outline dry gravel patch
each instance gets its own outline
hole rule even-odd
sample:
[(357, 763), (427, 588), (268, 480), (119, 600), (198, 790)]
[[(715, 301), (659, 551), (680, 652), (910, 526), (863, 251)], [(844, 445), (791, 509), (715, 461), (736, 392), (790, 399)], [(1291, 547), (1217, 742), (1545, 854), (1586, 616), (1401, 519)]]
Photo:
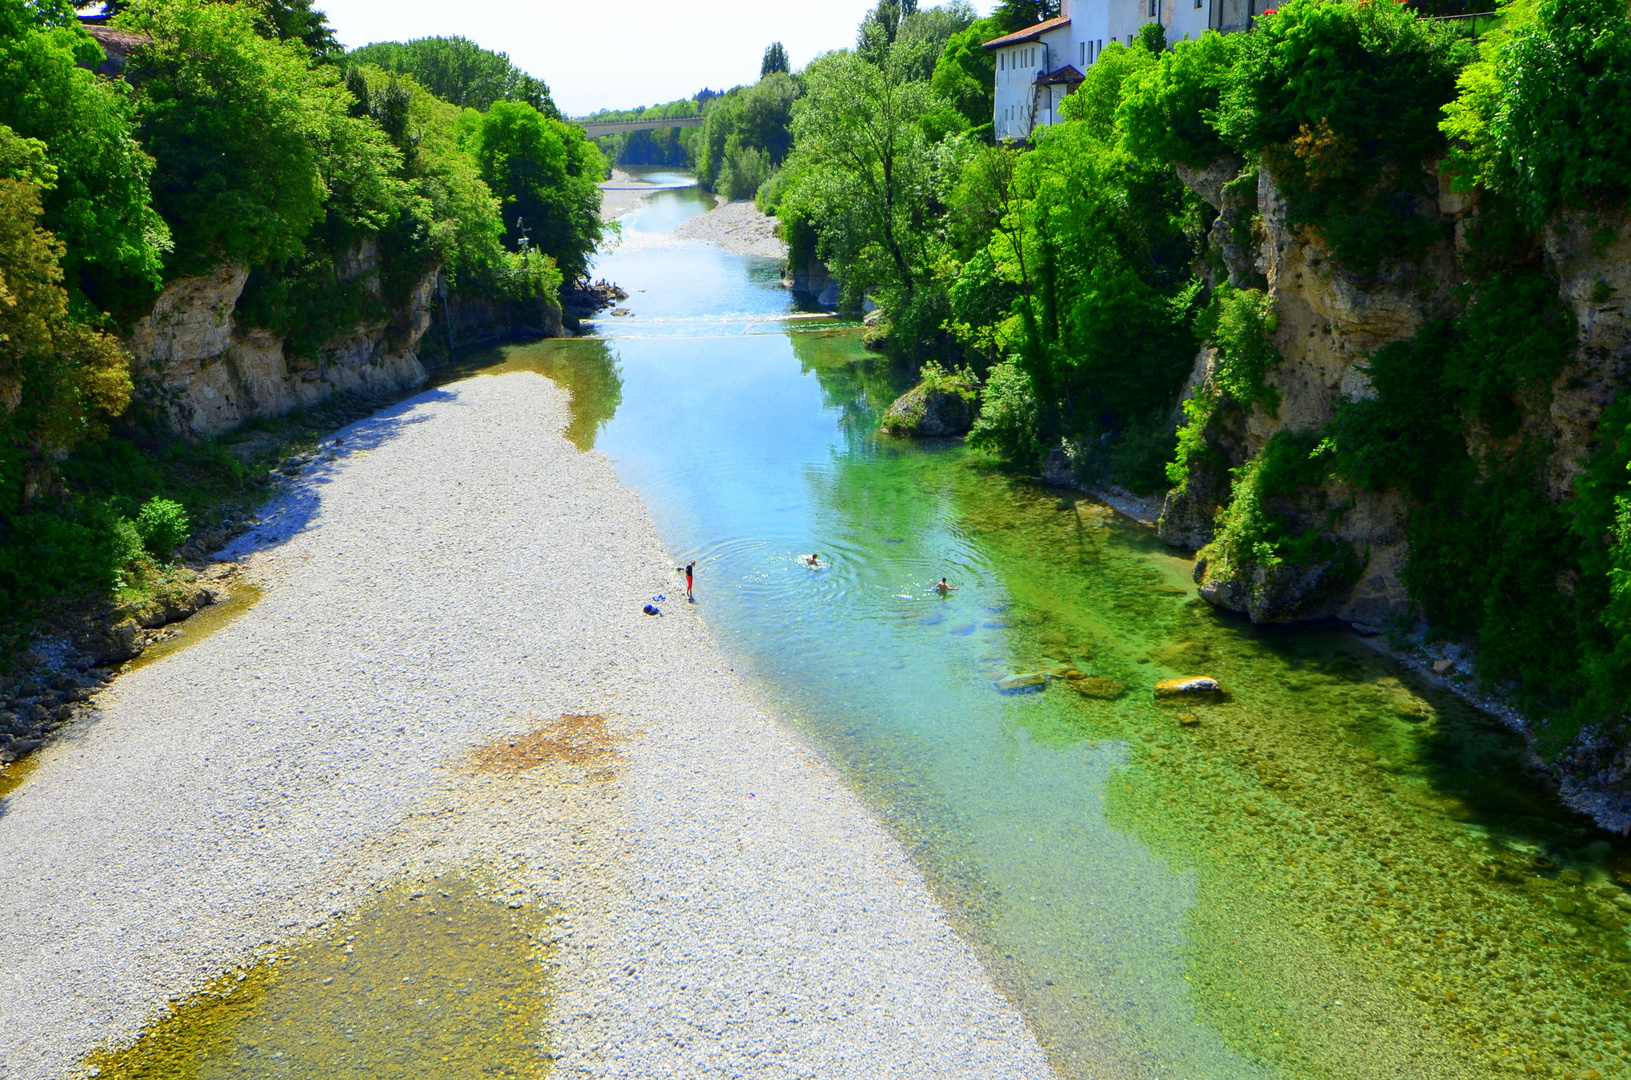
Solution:
[(0, 1078), (59, 1078), (98, 1043), (130, 1039), (157, 1008), (277, 943), (331, 924), (390, 881), (459, 867), (499, 876), (519, 902), (551, 906), (566, 920), (548, 958), (553, 1026), (541, 1034), (562, 1076), (1043, 1077), (1051, 1074), (1033, 1037), (948, 924), (902, 850), (828, 768), (761, 710), (711, 639), (698, 608), (665, 601), (661, 618), (642, 615), (640, 605), (678, 583), (646, 510), (600, 455), (578, 453), (563, 437), (566, 396), (538, 375), (476, 378), (427, 393), (344, 430), (259, 528), (234, 545), (263, 599), (210, 637), (116, 681), (93, 719), (41, 754), (29, 781), (0, 805), (0, 907), (8, 916), (0, 965)]

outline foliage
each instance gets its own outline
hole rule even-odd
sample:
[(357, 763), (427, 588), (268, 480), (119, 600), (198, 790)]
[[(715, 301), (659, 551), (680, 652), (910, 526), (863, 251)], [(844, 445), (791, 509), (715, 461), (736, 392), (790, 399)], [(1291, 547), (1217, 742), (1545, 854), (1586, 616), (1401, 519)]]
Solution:
[[(1625, 176), (1631, 165), (1631, 136), (1624, 121), (1631, 116), (1631, 11), (1610, 0), (1547, 0), (1538, 6), (1536, 21), (1517, 29), (1495, 63), (1501, 98), (1489, 123), (1490, 181), (1517, 201), (1531, 225), (1537, 227), (1552, 210), (1560, 206), (1597, 206), (1624, 200), (1629, 190)], [(1468, 88), (1476, 95), (1481, 89), (1476, 82)]]
[(55, 179), (43, 194), (44, 224), (66, 247), (62, 262), (67, 289), (97, 306), (128, 317), (152, 296), (160, 280), (162, 253), (169, 241), (165, 224), (150, 205), (149, 179), (154, 163), (135, 142), (131, 94), (124, 85), (98, 78), (77, 64), (101, 63), (101, 49), (70, 17), (50, 18), (46, 9), (17, 0), (0, 0), (0, 122), (21, 136), (43, 142)]
[(159, 561), (167, 561), (175, 549), (186, 543), (190, 530), (189, 517), (181, 503), (155, 495), (142, 505), (133, 524), (143, 548)]
[(760, 78), (777, 73), (788, 74), (791, 70), (790, 63), (787, 52), (781, 42), (773, 42), (766, 50), (761, 65)]
[(1040, 460), (1044, 449), (1038, 438), (1039, 404), (1033, 387), (1024, 369), (1010, 360), (999, 364), (988, 373), (982, 393), (982, 407), (968, 436), (968, 443), (975, 448), (994, 452), (1006, 461), (1030, 464)]
[(1211, 302), (1197, 323), (1197, 329), (1215, 349), (1214, 383), (1247, 409), (1260, 405), (1272, 416), (1276, 413), (1280, 394), (1265, 382), (1266, 373), (1281, 360), (1281, 355), (1268, 339), (1279, 327), (1272, 298), (1266, 293), (1253, 289), (1238, 289), (1221, 282), (1213, 292)]
[[(707, 190), (726, 192), (720, 178), (734, 155), (736, 162), (732, 177), (736, 192), (730, 198), (751, 198), (759, 185), (747, 181), (755, 176), (760, 183), (785, 161), (794, 140), (791, 128), (794, 105), (803, 92), (802, 79), (783, 73), (771, 73), (752, 86), (739, 86), (710, 101), (704, 109), (705, 123), (701, 129), (690, 129), (681, 136), (690, 149), (699, 183)], [(752, 172), (744, 172), (742, 165), (749, 150), (758, 160)]]
[(38, 225), (43, 215), (41, 191), (50, 187), (56, 175), (40, 142), (20, 138), (0, 125), (0, 514), (10, 515), (50, 484), (54, 461), (81, 441), (102, 437), (110, 419), (122, 412), (132, 392), (124, 352), (112, 337), (73, 318), (60, 267), (63, 243)]
[(172, 226), (177, 244), (166, 269), (171, 276), (200, 273), (224, 259), (252, 265), (299, 257), (306, 235), (329, 213), (341, 230), (362, 231), (380, 228), (396, 213), (400, 193), (392, 175), (400, 165), (399, 155), (375, 123), (350, 116), (351, 99), (331, 69), (312, 69), (302, 44), (267, 40), (256, 32), (254, 9), (240, 5), (204, 3), (199, 0), (137, 0), (120, 17), (121, 25), (150, 35), (155, 40), (132, 61), (132, 72), (142, 85), (140, 136), (159, 162), (154, 178), (154, 203)]
[(554, 260), (569, 281), (586, 277), (590, 257), (603, 238), (598, 184), (605, 174), (605, 159), (579, 128), (546, 117), (529, 105), (498, 101), (485, 115), (467, 114), (463, 117), (483, 179), (501, 201), (508, 243), (518, 247), (522, 238)]
[(931, 89), (940, 97), (952, 104), (975, 131), (993, 123), (996, 62), (993, 52), (984, 48), (984, 42), (999, 37), (1002, 31), (995, 19), (982, 19), (948, 37), (930, 79)]
[(492, 52), (461, 36), (414, 39), (406, 43), (390, 42), (373, 43), (348, 53), (350, 63), (371, 65), (412, 77), (434, 95), (457, 106), (486, 111), (499, 101), (529, 105), (552, 119), (562, 119), (545, 83), (519, 70), (505, 53)]
[(1221, 553), (1234, 566), (1274, 567), (1283, 563), (1304, 564), (1339, 555), (1334, 542), (1291, 510), (1324, 482), (1328, 472), (1323, 460), (1330, 453), (1316, 431), (1281, 431), (1272, 436), (1257, 455), (1236, 470), (1229, 503), (1219, 518), (1211, 550)]
[[(1584, 554), (1594, 547), (1546, 493), (1540, 467), (1549, 447), (1517, 428), (1519, 400), (1542, 401), (1574, 338), (1572, 321), (1544, 277), (1508, 270), (1465, 292), (1458, 317), (1426, 325), (1415, 338), (1377, 351), (1367, 369), (1376, 397), (1342, 403), (1329, 430), (1333, 473), (1368, 487), (1397, 487), (1411, 496), (1406, 532), (1411, 548), (1403, 579), (1426, 618), (1443, 631), (1477, 640), (1484, 676), (1517, 684), (1524, 704), (1538, 714), (1557, 716), (1583, 693), (1582, 650), (1590, 637), (1593, 587), (1559, 590), (1560, 575), (1582, 574)], [(1612, 494), (1597, 497), (1599, 538), (1612, 526)]]
[[(1443, 152), (1444, 142), (1438, 127), (1441, 108), (1455, 97), (1456, 73), (1473, 58), (1472, 48), (1403, 5), (1391, 3), (1347, 3), (1342, 0), (1289, 0), (1276, 14), (1262, 17), (1253, 33), (1241, 35), (1213, 125), (1224, 142), (1246, 158), (1261, 156), (1287, 200), (1289, 224), (1310, 224), (1326, 238), (1336, 255), (1357, 272), (1370, 273), (1386, 260), (1419, 251), (1438, 234), (1416, 206), (1426, 194), (1419, 162)], [(1205, 49), (1205, 42), (1195, 42), (1187, 50)]]

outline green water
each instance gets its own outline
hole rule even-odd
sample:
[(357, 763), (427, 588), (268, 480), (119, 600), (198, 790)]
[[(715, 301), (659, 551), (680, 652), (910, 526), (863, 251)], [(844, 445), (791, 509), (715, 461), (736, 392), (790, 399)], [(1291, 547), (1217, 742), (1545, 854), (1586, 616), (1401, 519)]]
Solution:
[[(675, 559), (698, 559), (697, 598), (716, 633), (771, 704), (798, 723), (909, 846), (960, 928), (1028, 1019), (1062, 1074), (1071, 1077), (1631, 1077), (1631, 855), (1561, 809), (1526, 765), (1520, 742), (1489, 719), (1427, 688), (1349, 635), (1332, 629), (1264, 631), (1216, 613), (1194, 598), (1190, 563), (1093, 502), (1003, 476), (957, 445), (916, 446), (875, 438), (876, 420), (904, 381), (836, 324), (803, 319), (769, 263), (669, 240), (663, 233), (700, 204), (684, 192), (659, 196), (597, 269), (630, 290), (634, 318), (603, 320), (602, 338), (507, 347), (471, 358), (471, 365), (543, 371), (576, 389), (574, 440), (606, 453), (652, 508)], [(1157, 679), (1198, 673), (1218, 677), (1230, 693), (1224, 702), (1162, 706), (1152, 696)], [(1037, 671), (1060, 674), (1040, 694), (1002, 695), (995, 681)], [(927, 588), (944, 573), (958, 590), (943, 600)], [(813, 572), (796, 559), (814, 549), (829, 565)]]

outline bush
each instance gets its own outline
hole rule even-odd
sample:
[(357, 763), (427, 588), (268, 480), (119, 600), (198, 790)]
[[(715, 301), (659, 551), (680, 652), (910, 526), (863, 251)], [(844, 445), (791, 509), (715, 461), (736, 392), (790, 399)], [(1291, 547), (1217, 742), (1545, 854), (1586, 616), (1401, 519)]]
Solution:
[(1218, 286), (1209, 305), (1197, 322), (1197, 328), (1216, 350), (1215, 384), (1247, 409), (1260, 404), (1270, 416), (1276, 415), (1279, 393), (1266, 383), (1266, 373), (1281, 361), (1281, 355), (1268, 339), (1278, 327), (1271, 296), (1255, 289), (1237, 289), (1225, 283)]
[(1038, 405), (1030, 379), (1020, 367), (1011, 361), (1006, 361), (992, 368), (987, 377), (981, 397), (981, 408), (967, 439), (968, 444), (976, 448), (994, 452), (1007, 461), (1032, 468), (1040, 462), (1044, 451), (1038, 436)]
[(175, 501), (155, 496), (142, 505), (134, 524), (142, 546), (158, 560), (167, 561), (174, 550), (186, 542), (190, 528), (188, 516), (183, 506)]
[(135, 142), (133, 100), (124, 83), (100, 79), (78, 64), (93, 66), (104, 59), (101, 49), (68, 14), (69, 25), (52, 25), (44, 14), (51, 8), (13, 0), (0, 0), (0, 122), (20, 136), (40, 140), (54, 175), (43, 196), (44, 226), (67, 246), (62, 258), (67, 288), (122, 317), (133, 315), (151, 298), (159, 283), (162, 251), (169, 241), (168, 228), (150, 204), (149, 181), (154, 163)]
[(733, 146), (727, 150), (724, 164), (717, 179), (716, 190), (731, 200), (744, 200), (754, 198), (761, 187), (770, 176), (770, 167), (765, 156), (752, 147)]

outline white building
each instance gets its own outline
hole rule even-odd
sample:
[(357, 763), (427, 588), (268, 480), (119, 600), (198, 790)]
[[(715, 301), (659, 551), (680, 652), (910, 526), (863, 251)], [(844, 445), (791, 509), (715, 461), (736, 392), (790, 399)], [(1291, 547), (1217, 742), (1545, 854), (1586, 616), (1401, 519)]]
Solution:
[(1274, 0), (1061, 0), (1061, 16), (985, 43), (996, 55), (994, 126), (996, 139), (1028, 140), (1033, 128), (1057, 123), (1059, 105), (1083, 82), (1085, 75), (1111, 41), (1131, 46), (1143, 25), (1159, 22), (1164, 28), (1167, 42), (1198, 38), (1209, 29), (1232, 32), (1249, 28), (1251, 19)]

